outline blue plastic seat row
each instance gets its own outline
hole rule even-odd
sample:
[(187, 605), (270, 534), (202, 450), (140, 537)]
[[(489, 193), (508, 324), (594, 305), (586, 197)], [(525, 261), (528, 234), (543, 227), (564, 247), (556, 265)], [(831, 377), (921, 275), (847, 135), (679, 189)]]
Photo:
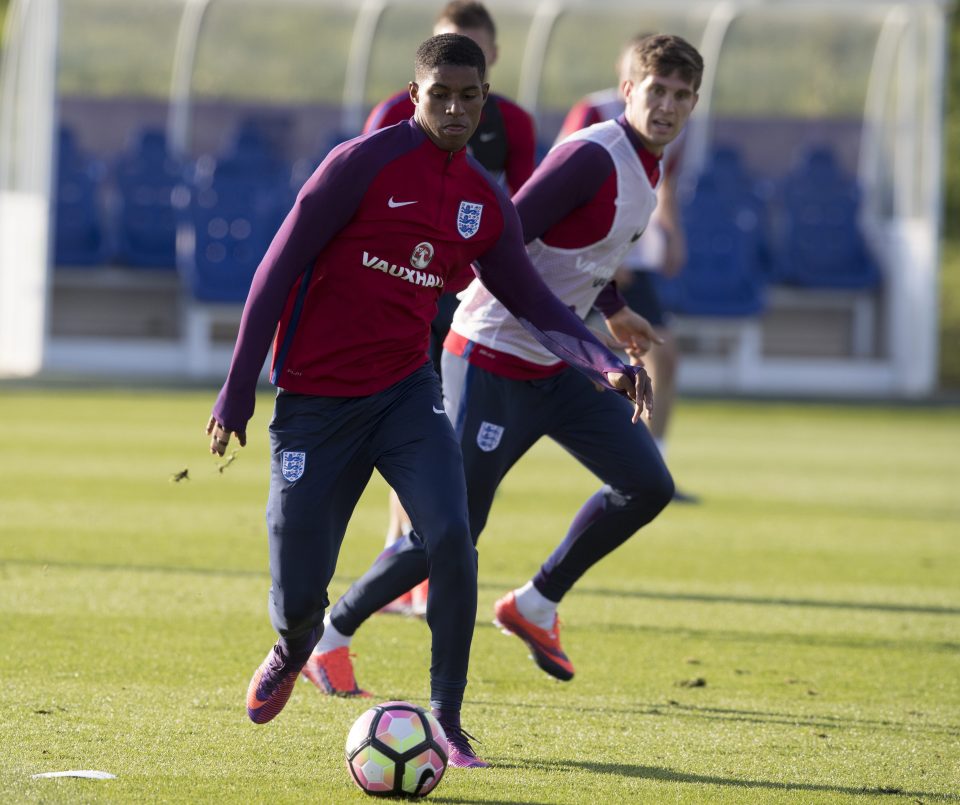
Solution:
[(60, 128), (57, 151), (57, 182), (55, 196), (55, 227), (54, 258), (57, 265), (91, 266), (103, 263), (108, 251), (99, 197), (105, 169), (102, 163), (84, 154), (77, 145), (74, 133), (69, 128)]
[(766, 289), (772, 284), (819, 288), (871, 289), (881, 282), (880, 270), (869, 252), (858, 222), (859, 193), (855, 182), (842, 173), (829, 149), (815, 148), (776, 187), (760, 188), (745, 171), (735, 149), (718, 148), (683, 207), (682, 218), (687, 240), (688, 262), (677, 278), (656, 278), (665, 309), (689, 315), (751, 316), (764, 310)]
[[(68, 128), (60, 132), (55, 256), (58, 265), (93, 266), (113, 261), (130, 267), (167, 267), (179, 269), (195, 298), (205, 301), (239, 302), (245, 298), (254, 271), (295, 196), (294, 185), (300, 185), (320, 159), (303, 160), (292, 168), (256, 127), (240, 127), (229, 151), (217, 158), (205, 157), (187, 166), (170, 157), (163, 131), (144, 130), (115, 165), (112, 175), (115, 193), (111, 226), (105, 223), (100, 196), (107, 173), (102, 164), (82, 154)], [(771, 283), (826, 288), (873, 288), (881, 281), (858, 225), (860, 196), (855, 182), (843, 174), (829, 149), (813, 149), (775, 188), (760, 188), (747, 173), (735, 148), (718, 148), (682, 208), (690, 259), (677, 278), (657, 280), (667, 310), (694, 315), (747, 316), (764, 310), (766, 289)]]
[[(190, 226), (192, 217), (227, 216), (247, 216), (250, 231), (237, 253), (263, 252), (293, 199), (290, 164), (267, 149), (267, 143), (255, 144), (249, 135), (238, 136), (233, 148), (219, 158), (202, 158), (195, 164), (186, 164), (171, 157), (163, 131), (153, 129), (140, 132), (127, 151), (118, 158), (109, 172), (103, 163), (80, 150), (69, 128), (62, 128), (60, 136), (56, 199), (55, 261), (58, 266), (87, 267), (112, 263), (133, 268), (183, 268), (184, 261), (192, 266), (196, 262), (177, 247), (178, 231)], [(243, 224), (232, 228), (233, 233), (245, 230)], [(224, 207), (219, 213), (210, 207)], [(237, 297), (236, 290), (227, 295)]]

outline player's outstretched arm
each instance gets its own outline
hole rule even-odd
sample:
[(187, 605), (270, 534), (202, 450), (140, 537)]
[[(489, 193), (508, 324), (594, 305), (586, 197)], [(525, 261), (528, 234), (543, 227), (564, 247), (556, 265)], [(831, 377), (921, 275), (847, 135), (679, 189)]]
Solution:
[(663, 340), (656, 333), (652, 325), (643, 317), (630, 308), (626, 306), (605, 318), (606, 325), (612, 336), (619, 342), (630, 357), (638, 359), (647, 353), (653, 344), (662, 344)]

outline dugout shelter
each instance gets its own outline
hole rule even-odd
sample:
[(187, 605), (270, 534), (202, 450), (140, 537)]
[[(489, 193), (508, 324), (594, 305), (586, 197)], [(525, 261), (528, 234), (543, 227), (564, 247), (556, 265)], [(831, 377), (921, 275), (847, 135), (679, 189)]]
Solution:
[[(410, 79), (413, 51), (429, 32), (440, 3), (414, 0), (11, 0), (6, 19), (0, 75), (0, 376), (47, 374), (222, 378), (249, 278), (297, 188), (333, 144), (358, 132), (369, 109)], [(680, 178), (691, 261), (679, 280), (661, 283), (684, 351), (679, 381), (681, 390), (772, 395), (924, 397), (936, 390), (939, 245), (942, 210), (944, 89), (949, 0), (490, 0), (502, 54), (492, 73), (492, 87), (533, 111), (544, 152), (573, 101), (614, 83), (614, 62), (625, 38), (636, 31), (678, 32), (699, 47), (707, 64), (700, 102), (687, 133)]]

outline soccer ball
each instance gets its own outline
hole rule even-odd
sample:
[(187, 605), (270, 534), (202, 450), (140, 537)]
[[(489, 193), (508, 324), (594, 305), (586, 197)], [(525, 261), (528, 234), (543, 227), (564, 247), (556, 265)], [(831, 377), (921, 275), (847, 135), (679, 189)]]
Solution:
[(368, 794), (379, 796), (424, 796), (436, 787), (446, 770), (448, 758), (446, 737), (439, 723), (432, 714), (417, 706), (404, 701), (391, 701), (374, 706), (361, 715), (354, 723), (348, 735), (345, 749), (346, 765), (356, 785)]

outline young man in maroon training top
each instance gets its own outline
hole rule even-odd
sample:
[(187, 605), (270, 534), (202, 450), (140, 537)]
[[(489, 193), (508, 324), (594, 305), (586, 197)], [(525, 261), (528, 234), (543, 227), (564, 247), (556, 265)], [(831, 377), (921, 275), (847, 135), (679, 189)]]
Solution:
[(429, 329), (440, 293), (464, 285), (472, 270), (545, 347), (605, 387), (621, 391), (637, 403), (635, 417), (653, 401), (648, 378), (641, 368), (624, 366), (545, 285), (527, 258), (517, 212), (501, 189), (465, 151), (488, 93), (483, 52), (469, 38), (447, 33), (425, 41), (418, 50), (410, 94), (416, 108), (413, 120), (337, 145), (308, 180), (258, 268), (245, 305), (230, 370), (207, 425), (211, 452), (222, 456), (233, 433), (244, 445), (259, 374), (271, 342), (274, 346), (271, 379), (279, 388), (270, 429), (272, 461), (267, 517), (271, 577), (270, 616), (279, 638), (251, 679), (247, 695), (248, 716), (257, 724), (271, 720), (282, 708), (321, 633), (329, 583), (348, 521), (374, 469), (397, 491), (430, 555), (428, 619), (432, 634), (431, 705), (448, 738), (451, 766), (482, 767), (459, 723), (476, 611), (477, 556), (470, 537), (462, 459), (457, 438), (444, 410), (438, 378), (427, 357)]
[[(490, 92), (479, 123), (467, 146), (470, 154), (514, 195), (534, 170), (536, 144), (533, 118), (524, 110), (503, 96)], [(441, 9), (434, 22), (433, 34), (454, 33), (466, 36), (478, 44), (485, 56), (488, 72), (498, 57), (495, 23), (487, 8), (481, 3), (473, 0), (452, 0)], [(364, 127), (364, 134), (406, 120), (415, 113), (408, 91), (402, 91), (377, 105), (370, 114)], [(439, 373), (442, 346), (458, 303), (454, 293), (443, 294), (438, 303), (438, 312), (431, 326), (430, 351), (435, 367)], [(381, 611), (422, 616), (425, 612), (428, 583), (424, 582), (385, 607)], [(387, 549), (411, 528), (410, 520), (400, 505), (395, 493), (391, 490), (386, 541)]]

